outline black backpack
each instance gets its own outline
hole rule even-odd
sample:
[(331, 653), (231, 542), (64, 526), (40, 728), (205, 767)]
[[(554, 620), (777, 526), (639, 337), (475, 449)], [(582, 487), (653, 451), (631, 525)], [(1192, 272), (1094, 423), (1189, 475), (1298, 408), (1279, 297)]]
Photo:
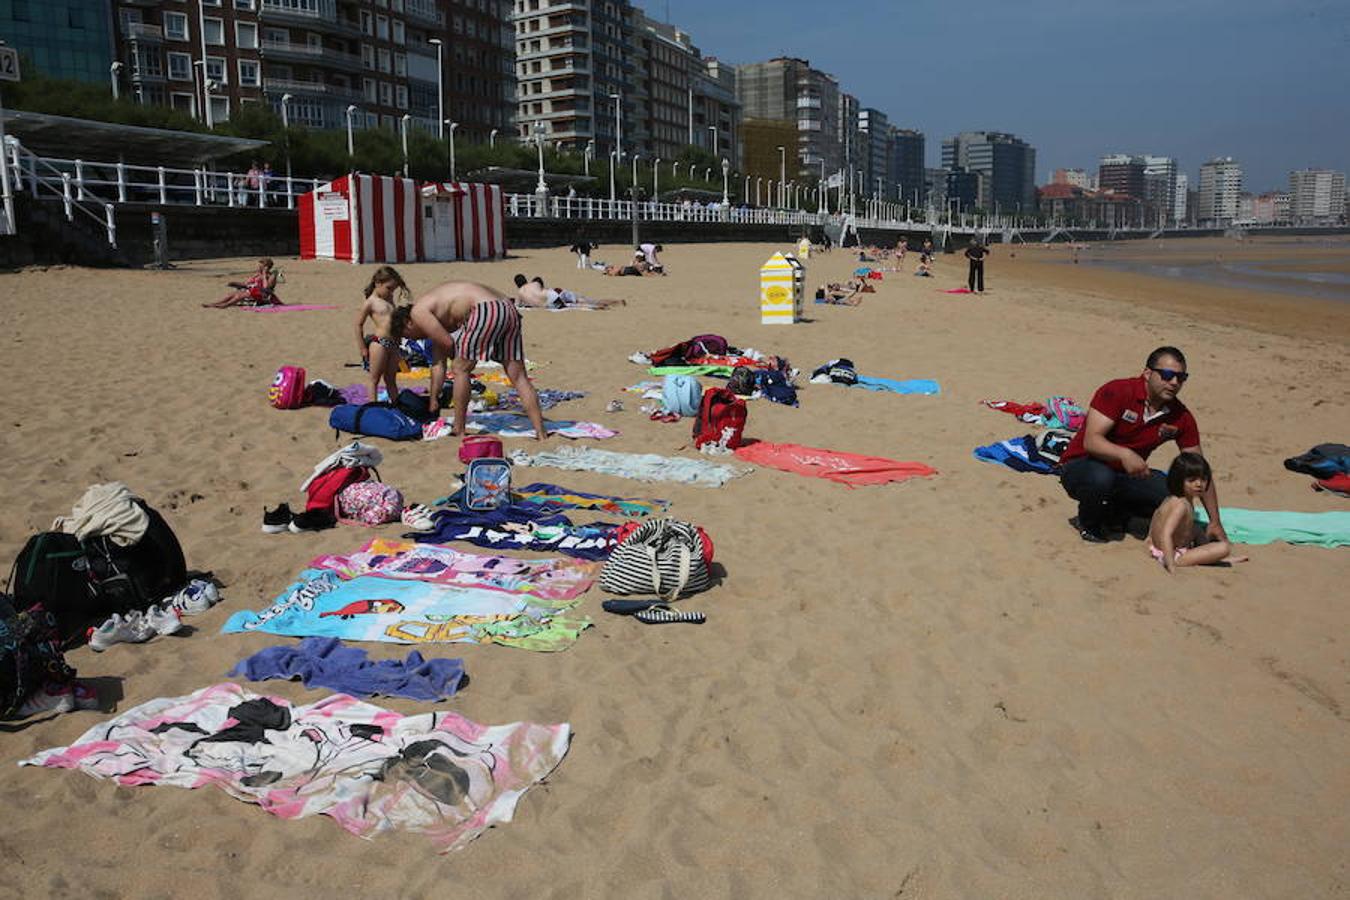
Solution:
[(136, 609), (143, 610), (178, 592), (187, 582), (186, 564), (182, 549), (172, 529), (157, 511), (137, 498), (136, 503), (147, 513), (149, 520), (146, 532), (137, 543), (129, 546), (120, 546), (104, 536), (90, 537), (83, 542), (89, 570), (99, 601), (97, 615), (104, 616)]
[(87, 621), (98, 616), (101, 609), (98, 592), (91, 580), (87, 555), (79, 539), (73, 535), (59, 532), (41, 532), (29, 538), (16, 560), (10, 575), (9, 587), (17, 609), (26, 609), (38, 604), (56, 617), (61, 634), (68, 638), (77, 635)]

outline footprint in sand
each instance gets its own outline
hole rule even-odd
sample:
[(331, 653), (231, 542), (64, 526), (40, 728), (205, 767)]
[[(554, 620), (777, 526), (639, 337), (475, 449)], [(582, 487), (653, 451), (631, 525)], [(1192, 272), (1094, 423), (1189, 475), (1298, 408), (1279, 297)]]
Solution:
[(1281, 669), (1277, 657), (1263, 657), (1261, 661), (1262, 666), (1272, 675), (1293, 688), (1308, 699), (1340, 719), (1344, 719), (1340, 704), (1332, 695), (1311, 679), (1298, 673)]

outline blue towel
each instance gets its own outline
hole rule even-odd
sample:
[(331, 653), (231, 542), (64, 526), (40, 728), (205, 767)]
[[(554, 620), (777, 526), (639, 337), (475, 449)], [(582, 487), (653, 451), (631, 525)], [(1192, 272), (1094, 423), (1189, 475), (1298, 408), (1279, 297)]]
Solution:
[(976, 459), (1005, 466), (1020, 472), (1029, 472), (1041, 474), (1054, 474), (1055, 466), (1036, 452), (1035, 439), (1027, 435), (976, 448), (973, 452)]
[(856, 386), (873, 391), (883, 391), (904, 394), (921, 394), (934, 395), (940, 393), (940, 387), (938, 382), (926, 379), (897, 380), (871, 377), (859, 375)]
[(405, 697), (418, 700), (433, 701), (453, 696), (465, 678), (463, 660), (439, 658), (425, 660), (418, 651), (411, 651), (406, 660), (369, 660), (366, 650), (345, 646), (335, 637), (307, 637), (297, 645), (266, 648), (239, 662), (229, 674), (257, 681), (272, 679), (299, 679), (308, 687), (324, 687), (359, 697), (378, 695)]

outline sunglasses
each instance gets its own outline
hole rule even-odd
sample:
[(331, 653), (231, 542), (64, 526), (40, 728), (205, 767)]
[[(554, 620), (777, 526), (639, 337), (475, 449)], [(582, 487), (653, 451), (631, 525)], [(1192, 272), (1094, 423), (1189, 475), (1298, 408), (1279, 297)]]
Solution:
[(1179, 384), (1184, 384), (1187, 380), (1189, 376), (1187, 372), (1166, 368), (1162, 368), (1150, 367), (1151, 371), (1157, 373), (1163, 381), (1168, 382), (1175, 380)]

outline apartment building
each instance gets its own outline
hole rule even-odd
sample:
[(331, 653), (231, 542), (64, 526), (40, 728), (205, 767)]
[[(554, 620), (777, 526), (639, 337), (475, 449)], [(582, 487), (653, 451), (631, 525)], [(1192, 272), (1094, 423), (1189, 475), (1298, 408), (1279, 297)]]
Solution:
[[(856, 106), (851, 119), (841, 119), (841, 93), (834, 77), (814, 69), (803, 59), (780, 57), (763, 62), (741, 65), (736, 68), (736, 91), (744, 118), (792, 123), (796, 131), (796, 153), (789, 153), (787, 164), (789, 181), (805, 174), (818, 176), (823, 162), (827, 175), (844, 167), (844, 148), (840, 133), (840, 122), (856, 122)], [(746, 165), (766, 155), (762, 148), (753, 148), (748, 128), (745, 140)]]
[(1345, 173), (1326, 169), (1308, 169), (1289, 172), (1289, 212), (1295, 224), (1326, 225), (1339, 224), (1345, 215)]
[(701, 66), (692, 78), (693, 102), (692, 143), (711, 151), (714, 155), (727, 160), (732, 169), (739, 171), (743, 164), (743, 143), (741, 131), (742, 111), (736, 93), (736, 75), (735, 68), (724, 64), (714, 57), (703, 57)]
[(1035, 148), (1010, 133), (986, 132), (963, 132), (942, 142), (942, 167), (947, 170), (975, 172), (981, 175), (978, 206), (991, 212), (998, 210), (1010, 213), (1020, 210), (1028, 212), (1036, 207), (1036, 187), (1034, 182)]
[(866, 107), (858, 110), (856, 120), (856, 132), (858, 140), (858, 162), (862, 177), (862, 195), (870, 197), (878, 194), (882, 199), (896, 200), (890, 173), (887, 151), (891, 128), (887, 115), (874, 108)]
[(897, 194), (903, 201), (912, 205), (921, 205), (924, 201), (926, 179), (925, 174), (925, 135), (919, 131), (891, 126), (888, 147), (889, 161), (888, 165), (890, 181), (894, 184)]
[(1098, 190), (1143, 199), (1145, 195), (1145, 161), (1143, 156), (1125, 154), (1112, 154), (1100, 158), (1098, 172)]
[(1242, 192), (1243, 173), (1240, 164), (1231, 157), (1219, 157), (1202, 164), (1199, 173), (1197, 217), (1201, 224), (1224, 225), (1231, 223), (1238, 215), (1239, 196)]
[(1175, 160), (1170, 157), (1151, 155), (1144, 155), (1144, 198), (1149, 208), (1149, 216), (1152, 224), (1166, 225), (1176, 221), (1176, 200), (1178, 168)]

